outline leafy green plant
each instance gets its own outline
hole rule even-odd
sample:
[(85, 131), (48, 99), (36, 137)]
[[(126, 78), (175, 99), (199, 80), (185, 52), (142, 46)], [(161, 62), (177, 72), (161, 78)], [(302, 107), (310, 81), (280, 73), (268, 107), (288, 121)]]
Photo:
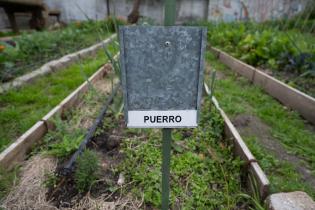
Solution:
[(310, 53), (300, 53), (296, 55), (293, 55), (289, 53), (283, 53), (278, 61), (278, 63), (279, 67), (284, 71), (290, 72), (294, 72), (298, 74), (301, 74), (301, 76), (314, 76), (315, 78), (315, 52), (314, 54)]
[(59, 177), (54, 173), (46, 173), (45, 175), (45, 179), (43, 183), (43, 185), (47, 188), (54, 188), (56, 187), (58, 182), (59, 182)]
[[(239, 200), (236, 195), (241, 192), (240, 181), (240, 169), (242, 162), (238, 159), (234, 159), (231, 149), (222, 141), (223, 121), (216, 109), (210, 109), (211, 102), (208, 97), (204, 102), (200, 122), (198, 129), (184, 129), (174, 130), (172, 137), (173, 141), (172, 147), (171, 170), (171, 206), (175, 208), (188, 209), (232, 209), (237, 206)], [(126, 193), (131, 190), (132, 194), (139, 199), (143, 197), (146, 204), (159, 209), (161, 202), (161, 161), (162, 163), (160, 133), (152, 130), (142, 131), (142, 135), (146, 135), (147, 142), (135, 137), (131, 137), (124, 140), (122, 148), (123, 152), (126, 157), (119, 167), (118, 173), (123, 173), (130, 184)]]
[(92, 151), (87, 149), (81, 155), (77, 160), (76, 165), (76, 167), (74, 175), (75, 185), (78, 191), (80, 192), (84, 192), (88, 191), (95, 181), (98, 179), (100, 170), (100, 163), (98, 157), (96, 153)]
[(250, 173), (248, 177), (249, 179), (249, 187), (251, 191), (252, 195), (251, 195), (244, 193), (240, 193), (239, 196), (241, 199), (245, 199), (250, 205), (249, 209), (252, 210), (264, 210), (266, 209), (260, 198), (259, 189), (256, 179), (255, 179)]
[(11, 187), (18, 181), (18, 177), (17, 175), (19, 171), (19, 168), (17, 167), (10, 171), (8, 171), (5, 169), (1, 167), (0, 168), (0, 200), (9, 192)]
[(78, 149), (78, 148), (84, 137), (84, 132), (81, 130), (77, 129), (73, 131), (74, 130), (68, 130), (67, 127), (66, 122), (64, 122), (59, 118), (58, 118), (54, 120), (56, 126), (55, 130), (49, 132), (45, 137), (44, 141), (46, 145), (45, 148), (45, 153), (52, 155), (59, 158), (64, 158), (68, 156)]
[[(0, 52), (0, 82), (5, 82), (10, 80), (17, 76), (25, 73), (38, 67), (44, 63), (50, 60), (58, 58), (65, 54), (73, 52), (96, 43), (99, 39), (103, 39), (111, 33), (115, 32), (113, 25), (113, 17), (102, 21), (93, 21), (75, 22), (62, 29), (55, 31), (50, 31), (36, 32), (29, 34), (23, 34), (13, 39), (14, 46), (0, 41), (0, 45), (5, 46), (5, 49)], [(126, 23), (121, 19), (115, 18), (115, 21), (118, 25)]]
[[(312, 63), (309, 58), (313, 58), (315, 54), (314, 49), (315, 39), (299, 32), (295, 31), (288, 31), (284, 32), (276, 28), (265, 23), (260, 24), (252, 22), (217, 23), (208, 22), (191, 23), (206, 26), (208, 29), (208, 40), (211, 46), (218, 47), (251, 65), (258, 66), (278, 71), (282, 71), (284, 66), (292, 73), (298, 76), (302, 74), (309, 77), (313, 75)], [(309, 55), (306, 59), (305, 55)]]

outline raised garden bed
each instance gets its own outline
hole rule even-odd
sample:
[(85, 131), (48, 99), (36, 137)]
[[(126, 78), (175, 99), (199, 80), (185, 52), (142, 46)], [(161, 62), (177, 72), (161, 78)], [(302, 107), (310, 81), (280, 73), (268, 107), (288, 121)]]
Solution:
[(202, 25), (208, 27), (208, 42), (212, 46), (220, 49), (248, 64), (261, 69), (267, 69), (263, 72), (270, 74), (285, 83), (313, 97), (315, 96), (315, 81), (314, 77), (315, 67), (315, 52), (314, 50), (315, 40), (313, 35), (309, 33), (303, 33), (296, 30), (278, 30), (279, 27), (269, 26), (268, 23), (240, 22), (228, 23), (201, 22), (193, 24)]
[(216, 48), (211, 47), (212, 51), (216, 54), (221, 61), (239, 74), (245, 77), (252, 82), (252, 83), (261, 87), (269, 94), (278, 100), (285, 105), (297, 111), (306, 119), (311, 123), (315, 124), (315, 99), (312, 97), (300, 91), (293, 88), (261, 71), (239, 60)]
[[(18, 76), (22, 75), (39, 67), (49, 61), (90, 46), (106, 38), (110, 33), (114, 32), (113, 20), (111, 19), (101, 21), (90, 21), (73, 23), (66, 27), (66, 28), (54, 31), (35, 32), (31, 34), (22, 34), (21, 36), (14, 38), (10, 41), (6, 42), (0, 42), (0, 82), (7, 82)], [(122, 20), (117, 19), (117, 23), (124, 24)]]
[[(46, 184), (42, 188), (40, 193), (46, 195), (46, 201), (42, 200), (40, 204), (29, 200), (34, 195), (31, 188), (24, 192), (19, 185), (12, 192), (4, 204), (8, 207), (26, 205), (31, 209), (34, 205), (41, 206), (71, 209), (94, 208), (108, 208), (112, 209), (119, 208), (151, 209), (158, 208), (160, 204), (161, 152), (161, 133), (155, 129), (126, 129), (122, 117), (115, 110), (121, 99), (121, 92), (116, 98), (102, 124), (98, 129), (87, 149), (76, 163), (76, 170), (67, 177), (57, 176), (51, 168), (49, 173), (42, 175), (41, 179)], [(235, 147), (231, 147), (229, 141), (225, 141), (223, 136), (225, 123), (227, 131), (233, 127), (226, 116), (222, 118), (224, 112), (218, 108), (217, 102), (213, 105), (209, 97), (204, 98), (201, 122), (201, 126), (197, 129), (180, 129), (173, 134), (174, 144), (171, 165), (171, 199), (173, 208), (223, 208), (246, 209), (251, 206), (255, 206), (254, 201), (259, 202), (259, 198), (249, 196), (245, 186), (247, 175), (242, 178), (247, 172), (242, 170), (245, 165), (249, 166), (252, 175), (255, 179), (257, 185), (255, 189), (259, 191), (261, 183), (265, 184), (262, 189), (267, 190), (268, 186), (268, 181), (255, 161), (245, 163), (246, 159), (253, 158), (246, 146), (241, 142), (235, 143)], [(51, 131), (44, 139), (45, 144), (40, 155), (47, 154), (59, 159), (55, 172), (60, 172), (74, 147), (65, 145), (67, 138), (77, 139), (80, 143), (80, 134), (87, 124), (78, 124), (86, 115), (80, 109), (73, 109), (64, 122), (55, 118), (56, 131)], [(233, 128), (229, 139), (234, 143), (234, 136), (239, 134)], [(235, 154), (242, 154), (241, 159), (233, 156), (233, 148), (238, 148)], [(23, 192), (25, 196), (18, 198), (18, 192)], [(93, 107), (101, 102), (97, 102), (86, 107)], [(84, 179), (95, 176), (88, 182)], [(87, 101), (86, 97), (81, 101)], [(36, 158), (30, 161), (36, 161)]]
[(32, 82), (40, 76), (43, 76), (53, 72), (55, 72), (65, 68), (69, 66), (75, 62), (79, 62), (80, 58), (82, 60), (90, 56), (95, 56), (99, 50), (110, 43), (115, 40), (117, 34), (113, 34), (108, 38), (100, 42), (89, 47), (73, 53), (64, 56), (58, 59), (50, 61), (39, 68), (31, 72), (16, 78), (12, 81), (3, 83), (4, 84), (0, 84), (0, 94), (7, 91), (11, 89), (20, 87), (28, 83)]
[[(34, 81), (19, 88), (10, 89), (4, 93), (0, 94), (0, 102), (1, 106), (0, 119), (1, 124), (0, 135), (1, 140), (0, 145), (0, 151), (4, 150), (12, 141), (16, 139), (43, 117), (47, 112), (59, 103), (70, 93), (74, 90), (106, 62), (108, 61), (105, 54), (104, 49), (100, 49), (94, 56), (79, 60), (61, 71), (53, 72), (43, 77), (39, 77)], [(117, 49), (114, 45), (111, 44), (107, 46), (111, 53), (116, 53)]]
[[(172, 201), (174, 207), (220, 207), (242, 209), (255, 205), (253, 201), (258, 201), (259, 197), (264, 198), (268, 193), (269, 182), (236, 130), (214, 98), (215, 107), (207, 96), (204, 102), (200, 129), (181, 129), (173, 135), (174, 140), (172, 165), (174, 185)], [(151, 208), (159, 206), (160, 200), (160, 165), (161, 161), (160, 146), (160, 134), (155, 130), (146, 130), (126, 129), (121, 116), (114, 111), (117, 104), (111, 108), (103, 124), (97, 131), (92, 141), (88, 147), (96, 153), (96, 157), (99, 161), (103, 177), (98, 177), (97, 184), (92, 186), (88, 194), (82, 193), (87, 190), (77, 186), (75, 172), (65, 179), (55, 176), (50, 164), (46, 165), (50, 167), (51, 174), (45, 174), (44, 178), (40, 177), (46, 184), (49, 190), (41, 188), (41, 193), (48, 194), (46, 198), (52, 202), (43, 201), (45, 205), (62, 207), (80, 208), (85, 205), (109, 205), (145, 207)], [(82, 131), (87, 129), (76, 123), (76, 130), (71, 122), (80, 119), (75, 113), (85, 116), (86, 112), (82, 112), (82, 107), (68, 114), (64, 110), (68, 110), (79, 101), (78, 95), (87, 90), (88, 83), (85, 83), (44, 117), (36, 126), (20, 138), (27, 143), (26, 147), (11, 146), (16, 152), (9, 148), (2, 154), (2, 163), (9, 167), (13, 167), (14, 162), (23, 160), (25, 156), (16, 156), (12, 155), (21, 150), (26, 155), (27, 149), (32, 143), (40, 140), (49, 129), (49, 135), (44, 138), (45, 145), (41, 154), (52, 155), (60, 159), (56, 171), (60, 168), (82, 139)], [(251, 186), (255, 185), (256, 196), (250, 197), (245, 187), (248, 177), (254, 177), (256, 181), (247, 184)], [(15, 200), (16, 196), (16, 190), (21, 190), (18, 185), (11, 193), (11, 198), (4, 205), (22, 205)], [(34, 205), (33, 201), (22, 199), (30, 199), (33, 195), (30, 188), (28, 192), (23, 191), (24, 196), (20, 201), (27, 205)], [(91, 78), (93, 84), (99, 76), (101, 69)], [(95, 103), (89, 105), (97, 108), (101, 101), (92, 99)], [(59, 115), (65, 116), (66, 121), (58, 121)], [(71, 138), (75, 141), (69, 145), (65, 142)], [(122, 184), (117, 184), (117, 179), (124, 180)], [(43, 132), (39, 132), (37, 127), (43, 127)], [(26, 170), (22, 169), (23, 173), (31, 166), (27, 164)], [(98, 202), (106, 196), (105, 202)], [(135, 159), (141, 161), (137, 165)], [(22, 175), (21, 183), (25, 183)], [(147, 177), (141, 176), (147, 172)], [(233, 149), (237, 158), (233, 156)], [(86, 126), (90, 124), (81, 124)]]
[(207, 71), (209, 75), (214, 69), (217, 76), (215, 94), (219, 101), (222, 108), (227, 114), (258, 161), (270, 180), (270, 193), (296, 191), (305, 191), (314, 199), (315, 194), (314, 157), (314, 150), (309, 149), (315, 147), (313, 126), (306, 121), (296, 112), (291, 110), (284, 106), (258, 86), (254, 85), (248, 80), (222, 63), (215, 55), (209, 51), (206, 53), (207, 63)]

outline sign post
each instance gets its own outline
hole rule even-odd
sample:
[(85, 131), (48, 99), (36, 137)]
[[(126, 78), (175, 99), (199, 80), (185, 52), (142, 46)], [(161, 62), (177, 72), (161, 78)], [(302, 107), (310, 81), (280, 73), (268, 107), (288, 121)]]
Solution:
[(169, 206), (169, 186), (170, 166), (171, 146), (172, 137), (171, 139), (171, 128), (163, 128), (162, 131), (163, 135), (162, 142), (162, 210), (167, 210)]
[[(169, 128), (163, 128), (162, 131), (163, 135), (162, 144), (162, 210), (167, 210), (169, 207), (169, 190), (170, 186), (169, 182), (170, 172), (170, 164), (171, 148), (172, 138), (171, 133), (172, 135), (172, 130)], [(175, 24), (176, 14), (176, 0), (165, 0), (165, 4), (164, 11), (165, 9), (164, 18), (164, 25), (167, 26), (171, 26)]]
[[(171, 144), (171, 128), (188, 128), (197, 127), (198, 123), (198, 116), (202, 94), (204, 61), (204, 54), (206, 43), (206, 29), (199, 27), (167, 26), (123, 26), (119, 28), (120, 50), (121, 53), (120, 60), (122, 76), (121, 76), (124, 98), (124, 114), (127, 127), (136, 128), (162, 128), (163, 137), (162, 142), (162, 208), (164, 210), (169, 209), (169, 186), (170, 166)], [(166, 0), (166, 8), (169, 4), (174, 9), (165, 8), (165, 25), (173, 25), (175, 17), (175, 0)], [(171, 10), (172, 15), (168, 15)]]

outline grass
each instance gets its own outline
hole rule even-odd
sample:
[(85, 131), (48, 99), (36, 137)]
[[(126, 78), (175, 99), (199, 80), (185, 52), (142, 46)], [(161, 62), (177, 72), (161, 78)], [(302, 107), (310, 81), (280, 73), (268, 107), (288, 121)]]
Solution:
[(6, 170), (2, 168), (0, 168), (0, 201), (9, 191), (12, 185), (18, 181), (19, 167), (15, 167), (14, 169), (9, 172)]
[(3, 32), (5, 31), (0, 31), (0, 37), (5, 37), (19, 35), (16, 33), (11, 31), (7, 31)]
[[(172, 136), (173, 140), (171, 162), (171, 204), (174, 208), (179, 207), (182, 209), (231, 209), (242, 206), (250, 206), (254, 207), (257, 201), (248, 195), (241, 185), (241, 174), (242, 162), (238, 158), (234, 158), (232, 148), (226, 144), (223, 140), (222, 134), (224, 126), (223, 121), (220, 115), (214, 108), (214, 105), (210, 111), (210, 100), (207, 98), (203, 104), (200, 122), (200, 126), (196, 129), (175, 129)], [(122, 140), (119, 149), (120, 156), (115, 152), (117, 148), (112, 150), (104, 149), (101, 145), (95, 146), (96, 142), (91, 147), (97, 150), (100, 157), (103, 153), (115, 157), (109, 159), (103, 167), (108, 168), (96, 182), (101, 186), (105, 186), (100, 189), (98, 185), (87, 184), (92, 188), (88, 191), (97, 199), (102, 196), (110, 201), (116, 200), (118, 204), (122, 199), (130, 199), (136, 202), (143, 199), (143, 205), (141, 204), (141, 208), (150, 207), (159, 208), (161, 203), (161, 132), (156, 129), (129, 129), (122, 127), (120, 117), (116, 116), (116, 111), (112, 108), (105, 119), (98, 135), (105, 133), (109, 135), (121, 136)], [(77, 120), (78, 115), (82, 115), (79, 108), (72, 113), (71, 119), (63, 122), (61, 130), (67, 130), (73, 132), (78, 129), (75, 125)], [(120, 174), (124, 175), (125, 183), (122, 187), (117, 183), (117, 178)], [(70, 201), (76, 203), (80, 202), (80, 198), (76, 201), (77, 196)], [(119, 162), (114, 165), (109, 161), (112, 159)], [(96, 191), (100, 191), (103, 193), (109, 193), (99, 195)], [(116, 102), (120, 102), (119, 97), (115, 97)], [(43, 150), (49, 152), (49, 146)], [(52, 133), (56, 138), (56, 130)], [(57, 143), (64, 141), (57, 139)], [(52, 182), (55, 186), (54, 176)], [(124, 129), (119, 133), (120, 128)], [(119, 194), (112, 194), (117, 191)], [(84, 191), (88, 190), (84, 186)]]
[[(75, 89), (99, 68), (103, 64), (107, 62), (107, 58), (101, 49), (96, 56), (92, 58), (88, 58), (76, 63), (65, 69), (40, 78), (30, 85), (26, 85), (20, 89), (12, 90), (0, 95), (0, 151), (2, 151), (14, 140), (39, 120), (50, 110)], [(109, 47), (112, 53), (115, 51), (113, 47)]]
[[(71, 23), (67, 27), (54, 31), (50, 31), (34, 32), (30, 34), (24, 34), (13, 38), (15, 47), (5, 42), (0, 42), (1, 49), (0, 52), (0, 82), (6, 82), (15, 78), (16, 77), (39, 67), (50, 60), (58, 58), (64, 55), (92, 45), (109, 36), (114, 30), (112, 17), (101, 21), (87, 21)], [(120, 19), (118, 24), (124, 24)]]
[[(32, 151), (32, 155), (36, 155), (39, 154), (52, 156), (62, 160), (72, 154), (76, 150), (77, 150), (88, 128), (95, 119), (101, 106), (104, 102), (104, 98), (107, 98), (107, 93), (103, 92), (96, 87), (92, 86), (85, 95), (80, 96), (80, 103), (78, 107), (76, 107), (70, 111), (65, 113), (65, 120), (62, 120), (59, 116), (53, 119), (56, 129), (48, 132), (43, 139), (43, 144)], [(6, 196), (12, 187), (17, 185), (19, 181), (19, 176), (20, 168), (19, 166), (10, 171), (5, 170), (0, 168), (0, 201)], [(49, 188), (57, 184), (60, 177), (53, 174), (48, 174), (43, 185)], [(110, 83), (110, 78), (106, 78), (101, 82)]]
[(217, 47), (250, 65), (258, 67), (268, 71), (267, 73), (300, 90), (314, 97), (315, 95), (315, 50), (315, 39), (313, 35), (308, 33), (304, 33), (294, 30), (283, 31), (279, 30), (275, 27), (271, 27), (267, 24), (250, 22), (217, 23), (211, 22), (199, 22), (195, 23), (192, 23), (192, 25), (198, 24), (207, 27), (208, 31), (207, 39), (211, 46)]
[[(197, 129), (175, 129), (172, 136), (173, 140), (171, 159), (171, 177), (170, 188), (171, 206), (175, 209), (232, 209), (240, 205), (242, 200), (239, 195), (244, 191), (241, 186), (240, 174), (242, 162), (238, 159), (233, 157), (232, 148), (225, 144), (222, 138), (223, 126), (223, 121), (218, 112), (214, 109), (210, 110), (210, 102), (207, 98), (202, 109), (200, 125)], [(123, 173), (129, 186), (123, 193), (128, 194), (130, 191), (134, 197), (140, 200), (143, 198), (146, 206), (151, 206), (155, 208), (159, 208), (161, 204), (161, 165), (162, 161), (161, 150), (161, 132), (153, 129), (144, 129), (140, 131), (136, 129), (127, 129), (126, 132), (130, 137), (123, 140), (121, 149), (125, 157), (124, 161), (121, 163), (119, 173)], [(140, 134), (145, 135), (145, 140), (136, 136)]]
[[(212, 67), (225, 75), (223, 79), (216, 81), (216, 88), (215, 93), (223, 109), (232, 117), (245, 113), (257, 116), (259, 118), (270, 127), (273, 138), (277, 140), (283, 144), (288, 152), (296, 155), (302, 159), (308, 164), (315, 175), (315, 151), (310, 148), (315, 148), (315, 142), (314, 133), (310, 129), (306, 128), (305, 123), (297, 113), (289, 110), (270, 96), (265, 93), (258, 87), (254, 86), (244, 78), (238, 76), (217, 60), (213, 54), (206, 52), (206, 59)], [(253, 143), (253, 138), (247, 138), (250, 149), (256, 151), (255, 154), (272, 181), (271, 185), (274, 192), (304, 189), (309, 192), (314, 196), (314, 191), (311, 192), (310, 188), (301, 179), (291, 164), (282, 162), (277, 160), (261, 147)]]
[(254, 156), (259, 160), (260, 165), (268, 175), (271, 183), (271, 192), (279, 192), (296, 191), (298, 190), (306, 192), (315, 199), (315, 192), (313, 188), (309, 185), (302, 181), (300, 175), (296, 171), (293, 165), (285, 161), (278, 160), (276, 157), (266, 150), (263, 147), (259, 142), (255, 136), (248, 136), (244, 138), (244, 139), (249, 147)]

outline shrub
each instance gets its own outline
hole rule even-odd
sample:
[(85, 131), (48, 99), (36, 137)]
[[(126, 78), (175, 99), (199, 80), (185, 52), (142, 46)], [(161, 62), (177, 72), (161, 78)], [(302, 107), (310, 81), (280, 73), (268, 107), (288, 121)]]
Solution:
[(76, 188), (80, 192), (84, 192), (88, 191), (94, 182), (98, 179), (99, 175), (100, 167), (100, 163), (96, 153), (90, 150), (85, 150), (82, 154), (77, 160), (76, 170), (74, 175)]

